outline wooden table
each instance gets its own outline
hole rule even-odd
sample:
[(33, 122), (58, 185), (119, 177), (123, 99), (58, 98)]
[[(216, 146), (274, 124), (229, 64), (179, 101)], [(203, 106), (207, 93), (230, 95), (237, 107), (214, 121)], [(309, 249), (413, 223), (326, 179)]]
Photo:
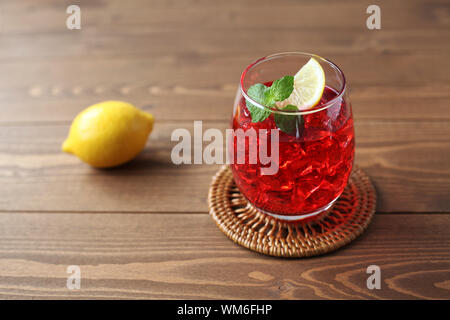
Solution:
[[(366, 25), (368, 1), (310, 1), (236, 0), (218, 1), (196, 0), (78, 1), (81, 8), (81, 30), (67, 30), (66, 23), (68, 1), (8, 1), (0, 5), (0, 298), (136, 298), (189, 299), (193, 298), (300, 299), (371, 299), (450, 298), (450, 4), (448, 0), (374, 1), (381, 6), (382, 30), (368, 30)], [(350, 86), (356, 124), (357, 146), (356, 162), (372, 177), (378, 193), (377, 214), (366, 233), (350, 245), (332, 254), (308, 259), (290, 260), (267, 257), (237, 246), (218, 229), (208, 214), (207, 195), (211, 179), (219, 165), (174, 165), (171, 161), (171, 132), (177, 128), (193, 129), (193, 120), (204, 120), (204, 127), (225, 129), (228, 125), (238, 80), (244, 67), (260, 56), (283, 51), (313, 52), (334, 60), (345, 72)], [(108, 99), (128, 101), (154, 114), (157, 120), (146, 149), (136, 160), (121, 168), (103, 171), (93, 169), (59, 150), (75, 115), (88, 105)], [(382, 290), (368, 290), (366, 268), (372, 264), (381, 266)], [(81, 266), (81, 290), (67, 290), (66, 285), (68, 265)]]

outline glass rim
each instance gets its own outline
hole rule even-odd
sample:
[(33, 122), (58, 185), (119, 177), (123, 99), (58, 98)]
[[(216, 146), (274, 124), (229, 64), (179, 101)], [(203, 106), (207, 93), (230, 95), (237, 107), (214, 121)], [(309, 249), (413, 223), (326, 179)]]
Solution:
[[(334, 63), (327, 59), (317, 55), (304, 52), (282, 52), (280, 53), (272, 54), (258, 59), (250, 64), (246, 67), (241, 75), (239, 89), (244, 98), (252, 104), (261, 109), (269, 110), (274, 113), (280, 114), (295, 115), (301, 115), (310, 114), (324, 110), (328, 108), (333, 105), (337, 100), (341, 99), (347, 88), (346, 79), (344, 74), (340, 68)], [(247, 72), (257, 65), (261, 63), (275, 58), (287, 56), (296, 56), (294, 55), (302, 56), (313, 57), (331, 66), (339, 74), (343, 81), (342, 87), (334, 98), (328, 101), (319, 108), (314, 107), (314, 108), (308, 110), (294, 111), (290, 110), (286, 111), (281, 110), (276, 108), (272, 108), (261, 104), (255, 101), (249, 96), (248, 96), (243, 87), (243, 82)]]

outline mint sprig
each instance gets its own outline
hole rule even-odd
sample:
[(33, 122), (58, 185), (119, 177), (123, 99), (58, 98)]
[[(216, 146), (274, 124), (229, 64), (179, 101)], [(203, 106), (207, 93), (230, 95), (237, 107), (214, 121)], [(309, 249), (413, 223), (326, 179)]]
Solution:
[[(276, 102), (285, 100), (290, 96), (294, 88), (294, 76), (286, 76), (274, 81), (270, 88), (261, 83), (258, 83), (250, 87), (247, 92), (248, 96), (252, 98), (255, 101), (261, 104), (272, 108), (276, 106)], [(276, 124), (279, 129), (288, 134), (293, 134), (298, 135), (303, 124), (303, 119), (301, 115), (288, 115), (275, 113), (274, 118)], [(250, 113), (253, 122), (255, 123), (264, 121), (272, 114), (272, 110), (260, 108), (247, 101), (246, 100), (246, 105)], [(297, 106), (289, 105), (281, 109), (288, 111), (298, 111)]]
[(266, 90), (264, 94), (264, 101), (269, 107), (274, 107), (276, 101), (282, 101), (288, 98), (291, 94), (294, 88), (294, 76), (286, 76), (282, 78), (274, 81), (271, 87)]

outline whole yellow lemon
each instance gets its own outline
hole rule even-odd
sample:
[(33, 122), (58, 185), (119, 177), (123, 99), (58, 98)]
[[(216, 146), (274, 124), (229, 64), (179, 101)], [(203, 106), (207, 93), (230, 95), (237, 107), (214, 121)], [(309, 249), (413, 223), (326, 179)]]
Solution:
[(75, 155), (85, 162), (94, 167), (101, 168), (105, 168), (117, 166), (125, 163), (131, 160), (141, 152), (145, 145), (149, 135), (153, 128), (154, 119), (152, 114), (140, 110), (128, 103), (119, 101), (106, 101), (88, 107), (77, 116), (72, 123), (69, 135), (61, 147), (63, 151)]

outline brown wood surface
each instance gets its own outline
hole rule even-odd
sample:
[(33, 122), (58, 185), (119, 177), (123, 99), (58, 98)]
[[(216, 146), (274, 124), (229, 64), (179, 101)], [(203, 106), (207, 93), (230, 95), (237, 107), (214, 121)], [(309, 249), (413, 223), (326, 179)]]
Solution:
[[(366, 9), (370, 1), (313, 1), (233, 0), (225, 1), (191, 0), (78, 1), (82, 11), (82, 29), (70, 31), (65, 28), (66, 9), (73, 1), (44, 0), (0, 1), (0, 298), (166, 298), (347, 299), (450, 299), (450, 13), (449, 0), (377, 1), (382, 11), (382, 29), (373, 31), (366, 29)], [(204, 120), (204, 128), (227, 128), (240, 74), (245, 66), (259, 57), (281, 51), (311, 51), (335, 61), (344, 71), (350, 86), (356, 126), (357, 162), (372, 178), (378, 193), (377, 213), (367, 232), (351, 245), (330, 255), (309, 259), (289, 260), (266, 257), (237, 246), (222, 234), (208, 215), (206, 198), (210, 181), (219, 165), (174, 166), (170, 159), (172, 131), (177, 128), (193, 129), (193, 120)], [(156, 115), (155, 128), (144, 152), (131, 163), (113, 170), (94, 170), (61, 152), (60, 147), (74, 116), (88, 105), (110, 98), (128, 101)], [(82, 289), (70, 292), (66, 287), (68, 265), (80, 265), (82, 272)], [(382, 290), (368, 290), (366, 268), (372, 264), (380, 265), (382, 272)]]
[[(311, 299), (337, 298), (342, 299), (393, 298), (411, 299), (416, 298), (450, 298), (449, 286), (450, 260), (448, 226), (450, 222), (450, 214), (416, 214), (377, 215), (369, 229), (362, 237), (344, 249), (325, 256), (302, 260), (278, 259), (251, 252), (229, 241), (217, 228), (208, 215), (192, 213), (187, 215), (161, 213), (149, 214), (56, 214), (12, 213), (0, 215), (0, 269), (2, 273), (0, 297), (79, 298), (208, 298), (275, 299), (282, 298)], [(383, 280), (382, 290), (371, 291), (366, 288), (366, 267), (373, 264), (381, 266)], [(65, 289), (67, 277), (66, 269), (68, 265), (81, 265), (82, 278), (81, 289), (72, 291)]]

